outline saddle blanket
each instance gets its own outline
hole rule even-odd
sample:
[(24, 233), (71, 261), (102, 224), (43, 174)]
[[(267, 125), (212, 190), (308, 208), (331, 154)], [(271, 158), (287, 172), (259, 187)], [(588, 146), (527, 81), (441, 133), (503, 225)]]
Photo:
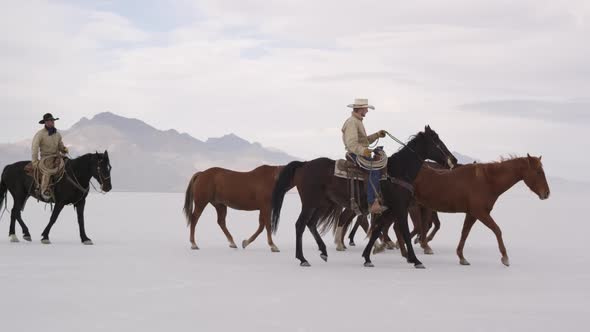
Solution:
[[(368, 178), (368, 171), (364, 170), (359, 167), (353, 162), (342, 159), (336, 161), (334, 172), (334, 176), (341, 178), (347, 179), (351, 179), (355, 180), (364, 181)], [(387, 180), (387, 173), (385, 168), (381, 172), (381, 181)]]

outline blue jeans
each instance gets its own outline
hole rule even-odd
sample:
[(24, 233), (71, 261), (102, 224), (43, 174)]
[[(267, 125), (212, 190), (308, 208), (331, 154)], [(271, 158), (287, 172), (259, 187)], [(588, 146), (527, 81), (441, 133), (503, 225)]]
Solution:
[[(379, 170), (370, 170), (369, 173), (369, 182), (367, 188), (367, 199), (369, 207), (375, 202), (378, 193), (380, 189), (380, 185), (381, 171)], [(359, 157), (354, 154), (351, 154), (355, 160)], [(371, 160), (371, 158), (361, 157), (367, 160)]]

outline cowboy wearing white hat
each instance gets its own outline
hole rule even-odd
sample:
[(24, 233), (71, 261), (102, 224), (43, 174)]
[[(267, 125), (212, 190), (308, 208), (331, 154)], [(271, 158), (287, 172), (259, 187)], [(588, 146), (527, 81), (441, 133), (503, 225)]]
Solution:
[[(347, 152), (351, 153), (356, 157), (361, 156), (370, 160), (373, 151), (369, 149), (370, 144), (376, 141), (379, 137), (385, 137), (386, 133), (385, 130), (381, 130), (371, 135), (367, 135), (364, 127), (363, 120), (369, 109), (374, 109), (374, 106), (368, 104), (368, 99), (358, 98), (353, 103), (346, 106), (353, 109), (351, 117), (347, 119), (342, 128), (343, 137), (343, 141)], [(371, 171), (370, 175), (367, 195), (371, 213), (380, 213), (384, 210), (376, 198), (377, 194), (375, 189), (379, 190), (380, 186), (379, 183), (380, 175), (380, 171)]]
[[(55, 121), (59, 120), (59, 118), (54, 118), (49, 112), (42, 117), (44, 118), (38, 122), (45, 126), (37, 132), (32, 141), (32, 163), (34, 168), (38, 167), (40, 160), (46, 164), (51, 165), (55, 164), (57, 158), (62, 158), (61, 154), (67, 154), (68, 150), (63, 143), (61, 134), (57, 130), (55, 127)], [(49, 186), (52, 174), (45, 172), (41, 172), (42, 174), (40, 193), (45, 199), (50, 199), (51, 193)]]

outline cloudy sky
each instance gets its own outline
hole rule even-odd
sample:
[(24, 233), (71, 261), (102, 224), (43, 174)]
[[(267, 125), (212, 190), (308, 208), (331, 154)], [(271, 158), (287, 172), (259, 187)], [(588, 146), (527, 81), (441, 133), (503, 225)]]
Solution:
[[(364, 122), (369, 132), (384, 128), (404, 139), (430, 123), (451, 149), (487, 161), (509, 153), (542, 155), (549, 174), (590, 182), (590, 158), (586, 156), (590, 115), (590, 1), (495, 0), (491, 1), (458, 0), (398, 1), (205, 0), (59, 1), (0, 0), (0, 104), (1, 120), (0, 142), (16, 141), (33, 135), (39, 116), (48, 111), (63, 118), (59, 125), (66, 128), (83, 116), (90, 117), (103, 110), (141, 119), (161, 129), (174, 128), (202, 139), (230, 133), (307, 158), (342, 155), (343, 150), (339, 129), (350, 112), (345, 106), (356, 97), (366, 97), (377, 107)], [(397, 146), (386, 140), (383, 144), (392, 152)]]

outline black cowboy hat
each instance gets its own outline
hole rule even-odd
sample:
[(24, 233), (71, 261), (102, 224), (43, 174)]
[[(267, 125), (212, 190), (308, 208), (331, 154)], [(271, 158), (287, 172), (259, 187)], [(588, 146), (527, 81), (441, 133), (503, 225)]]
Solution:
[(39, 124), (43, 124), (47, 121), (55, 121), (60, 119), (58, 118), (54, 118), (51, 113), (46, 113), (45, 115), (44, 113), (43, 119), (39, 121)]

